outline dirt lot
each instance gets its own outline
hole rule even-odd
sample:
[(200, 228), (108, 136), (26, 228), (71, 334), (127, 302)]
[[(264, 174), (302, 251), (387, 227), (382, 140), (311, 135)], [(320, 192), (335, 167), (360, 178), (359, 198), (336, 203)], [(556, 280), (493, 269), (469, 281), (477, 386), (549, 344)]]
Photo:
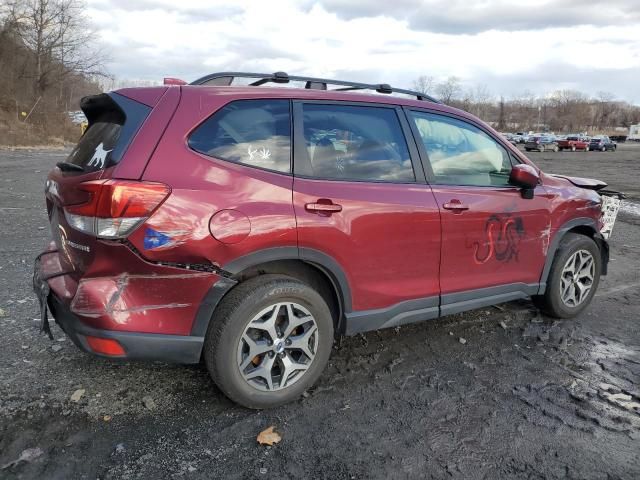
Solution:
[[(526, 300), (406, 327), (347, 338), (335, 348), (330, 365), (317, 386), (296, 403), (272, 411), (254, 412), (234, 406), (217, 391), (203, 366), (114, 363), (90, 357), (76, 349), (56, 326), (54, 342), (37, 332), (37, 304), (30, 287), (32, 261), (49, 237), (43, 201), (43, 178), (54, 163), (65, 158), (62, 151), (0, 151), (0, 465), (0, 478), (415, 478), (531, 478), (640, 479), (640, 208), (640, 145), (622, 145), (616, 153), (531, 153), (531, 158), (547, 171), (599, 178), (632, 195), (631, 202), (620, 215), (611, 240), (612, 262), (592, 306), (576, 320), (559, 322), (539, 316)], [(282, 434), (283, 442), (273, 447), (259, 447), (254, 437), (271, 424)], [(32, 459), (11, 464), (26, 448)], [(76, 403), (70, 397), (80, 388), (85, 392)]]

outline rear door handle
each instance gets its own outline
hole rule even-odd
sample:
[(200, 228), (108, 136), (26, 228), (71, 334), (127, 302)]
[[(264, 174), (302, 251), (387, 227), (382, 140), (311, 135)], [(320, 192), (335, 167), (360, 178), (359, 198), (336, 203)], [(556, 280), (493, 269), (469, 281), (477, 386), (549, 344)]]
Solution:
[(443, 203), (443, 208), (448, 210), (452, 210), (455, 213), (461, 213), (461, 212), (469, 209), (469, 207), (464, 204), (459, 200), (455, 199), (453, 199), (448, 202), (444, 204)]
[(327, 199), (320, 199), (313, 203), (309, 203), (305, 204), (305, 209), (310, 212), (319, 214), (324, 215), (330, 215), (334, 213), (342, 211), (342, 206), (338, 204), (334, 204), (331, 200)]

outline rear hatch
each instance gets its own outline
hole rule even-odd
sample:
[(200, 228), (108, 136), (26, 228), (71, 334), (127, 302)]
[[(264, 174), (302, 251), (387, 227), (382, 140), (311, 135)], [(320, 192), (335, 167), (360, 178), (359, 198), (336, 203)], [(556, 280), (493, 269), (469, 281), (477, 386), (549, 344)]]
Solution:
[(97, 240), (93, 231), (98, 220), (83, 212), (92, 202), (96, 203), (103, 185), (111, 178), (116, 167), (125, 158), (125, 154), (134, 137), (150, 113), (152, 108), (115, 92), (86, 97), (81, 101), (81, 107), (88, 120), (88, 127), (76, 146), (64, 162), (60, 162), (49, 174), (45, 186), (45, 194), (52, 235), (58, 249), (61, 253), (60, 259), (63, 269), (77, 279), (93, 260)]

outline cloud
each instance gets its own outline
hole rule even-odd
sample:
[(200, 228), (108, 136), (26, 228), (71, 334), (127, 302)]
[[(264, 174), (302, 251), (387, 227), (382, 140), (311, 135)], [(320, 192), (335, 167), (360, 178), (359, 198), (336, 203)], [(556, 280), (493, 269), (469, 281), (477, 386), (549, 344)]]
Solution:
[(355, 18), (385, 16), (406, 21), (412, 29), (425, 31), (452, 34), (471, 34), (491, 30), (511, 31), (528, 30), (538, 30), (557, 27), (568, 27), (582, 25), (592, 25), (596, 26), (630, 24), (640, 22), (640, 5), (638, 0), (610, 0), (604, 5), (601, 1), (591, 0), (554, 0), (521, 0), (516, 3), (505, 0), (499, 0), (478, 2), (465, 0), (398, 0), (391, 5), (383, 2), (369, 2), (365, 0), (318, 0), (312, 3), (347, 20)]
[[(88, 13), (112, 59), (108, 67), (115, 77), (159, 81), (165, 76), (175, 76), (190, 81), (216, 71), (274, 72), (280, 70), (295, 74), (393, 85), (408, 88), (419, 75), (429, 75), (440, 79), (455, 75), (468, 85), (483, 83), (495, 94), (516, 94), (525, 87), (538, 94), (565, 85), (590, 93), (605, 89), (623, 98), (640, 100), (631, 85), (631, 78), (640, 66), (640, 18), (635, 22), (637, 8), (622, 21), (609, 26), (573, 25), (598, 6), (595, 0), (545, 2), (546, 7), (532, 16), (536, 28), (526, 29), (528, 17), (520, 13), (531, 6), (534, 0), (519, 0), (519, 11), (502, 12), (503, 0), (484, 0), (480, 6), (475, 2), (465, 2), (467, 13), (460, 13), (463, 4), (459, 0), (439, 1), (397, 0), (392, 6), (378, 2), (327, 0), (307, 1), (301, 4), (293, 0), (281, 0), (276, 3), (238, 0), (90, 0)], [(602, 14), (613, 16), (639, 0), (610, 0)], [(422, 15), (427, 4), (443, 19), (435, 31), (430, 30)], [(573, 20), (552, 20), (580, 9), (584, 10)], [(469, 13), (474, 7), (481, 11)]]

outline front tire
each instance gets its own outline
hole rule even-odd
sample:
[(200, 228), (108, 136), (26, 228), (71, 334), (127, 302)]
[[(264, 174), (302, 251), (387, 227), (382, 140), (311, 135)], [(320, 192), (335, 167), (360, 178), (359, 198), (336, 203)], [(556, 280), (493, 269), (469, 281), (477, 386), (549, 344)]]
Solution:
[(259, 409), (276, 407), (295, 400), (319, 378), (330, 356), (334, 336), (333, 321), (330, 309), (322, 296), (305, 283), (291, 277), (270, 274), (255, 277), (240, 284), (226, 295), (216, 310), (208, 328), (204, 345), (204, 358), (211, 377), (223, 393), (233, 401), (248, 408)]
[(547, 315), (557, 318), (571, 318), (576, 316), (588, 306), (597, 289), (601, 271), (601, 257), (599, 249), (595, 242), (587, 236), (568, 232), (562, 239), (552, 264), (547, 280), (545, 294), (533, 297), (534, 304)]

